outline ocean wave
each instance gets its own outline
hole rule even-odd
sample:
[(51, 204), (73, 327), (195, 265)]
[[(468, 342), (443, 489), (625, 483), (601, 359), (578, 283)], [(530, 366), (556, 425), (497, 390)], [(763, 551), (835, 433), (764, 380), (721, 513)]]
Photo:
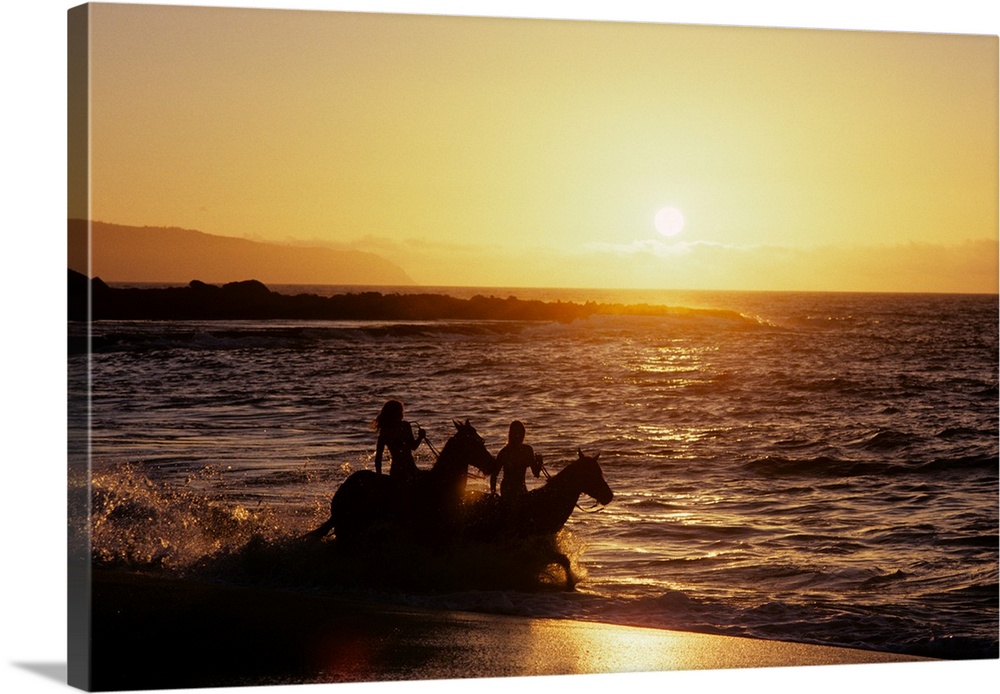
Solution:
[(490, 321), (374, 322), (345, 322), (339, 325), (295, 325), (284, 327), (237, 327), (215, 323), (181, 326), (138, 326), (101, 324), (87, 343), (86, 336), (77, 335), (71, 338), (71, 350), (86, 354), (87, 344), (94, 353), (123, 352), (148, 352), (164, 350), (196, 350), (215, 351), (238, 350), (311, 350), (329, 343), (358, 343), (386, 339), (469, 337), (489, 337), (522, 333), (531, 323), (511, 321)]
[(855, 461), (826, 456), (798, 459), (787, 458), (779, 456), (766, 456), (743, 463), (744, 469), (756, 475), (767, 477), (795, 476), (825, 478), (842, 478), (886, 474), (894, 467), (888, 463), (864, 461)]
[(944, 472), (966, 472), (970, 471), (991, 472), (995, 474), (1000, 470), (1000, 457), (995, 453), (944, 458), (937, 458), (929, 462), (916, 466), (915, 471), (926, 474), (934, 474)]
[(938, 432), (934, 435), (939, 439), (950, 440), (962, 440), (966, 439), (975, 440), (979, 440), (988, 439), (997, 435), (997, 431), (966, 427), (949, 427)]
[(935, 634), (914, 618), (902, 616), (881, 609), (874, 605), (840, 607), (836, 603), (792, 604), (776, 599), (760, 605), (741, 610), (730, 617), (743, 626), (747, 636), (897, 653), (931, 658), (966, 659), (997, 658), (998, 643), (996, 638), (980, 637), (961, 637)]
[(936, 540), (939, 544), (947, 546), (948, 545), (961, 547), (994, 548), (1000, 547), (1000, 536), (993, 534), (985, 534), (957, 537), (943, 537)]
[[(797, 459), (778, 456), (766, 456), (745, 462), (742, 467), (752, 474), (770, 478), (783, 477), (846, 478), (866, 476), (893, 478), (901, 474), (929, 475), (944, 472), (997, 472), (1000, 460), (997, 455), (992, 453), (948, 458), (937, 458), (927, 462), (854, 460), (825, 456)], [(858, 441), (855, 445), (866, 450), (889, 450), (912, 445), (913, 440), (906, 436), (881, 437), (877, 436)]]
[(850, 448), (857, 448), (869, 451), (886, 451), (909, 447), (920, 443), (922, 438), (916, 435), (888, 429), (882, 429), (850, 442), (844, 445)]
[(911, 575), (900, 570), (887, 574), (878, 574), (863, 581), (858, 587), (862, 590), (876, 588), (888, 583), (905, 580)]
[[(507, 592), (465, 592), (434, 596), (412, 596), (400, 598), (405, 603), (428, 607), (536, 617), (565, 618), (606, 622), (632, 626), (768, 639), (898, 653), (932, 658), (963, 659), (996, 658), (998, 646), (996, 638), (937, 634), (915, 619), (898, 615), (874, 605), (861, 607), (821, 601), (805, 603), (774, 599), (745, 604), (705, 597), (697, 598), (682, 590), (670, 590), (657, 595), (629, 599), (595, 594), (554, 594), (534, 596)], [(902, 576), (890, 575), (883, 580), (903, 580)]]

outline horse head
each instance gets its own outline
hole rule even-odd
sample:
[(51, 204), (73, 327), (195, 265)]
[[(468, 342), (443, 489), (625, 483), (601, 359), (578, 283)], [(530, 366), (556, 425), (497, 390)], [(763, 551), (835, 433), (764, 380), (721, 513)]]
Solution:
[(467, 419), (464, 423), (458, 420), (453, 420), (456, 431), (445, 444), (436, 462), (431, 471), (437, 477), (443, 479), (461, 478), (463, 484), (469, 465), (486, 474), (491, 474), (495, 466), (495, 457), (487, 450), (483, 439)]
[(598, 461), (600, 453), (590, 456), (586, 455), (578, 448), (578, 459), (573, 465), (580, 469), (581, 491), (593, 498), (602, 505), (608, 505), (613, 499), (613, 493), (604, 477)]
[(454, 451), (456, 457), (483, 473), (488, 475), (493, 473), (495, 469), (496, 459), (487, 449), (483, 439), (471, 424), (468, 418), (464, 423), (458, 420), (453, 420), (456, 432), (446, 445), (446, 450), (450, 445)]

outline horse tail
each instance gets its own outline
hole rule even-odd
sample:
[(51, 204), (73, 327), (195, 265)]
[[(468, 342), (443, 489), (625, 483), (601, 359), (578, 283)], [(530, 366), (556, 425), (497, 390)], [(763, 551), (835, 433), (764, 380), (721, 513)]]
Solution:
[(329, 519), (316, 529), (304, 535), (302, 539), (310, 541), (316, 541), (320, 540), (324, 537), (334, 528), (335, 524), (332, 514)]
[(338, 512), (343, 505), (343, 501), (341, 493), (345, 486), (350, 490), (352, 486), (357, 486), (358, 479), (351, 479), (356, 476), (351, 475), (336, 490), (330, 500), (330, 517), (319, 527), (303, 535), (302, 539), (307, 540), (321, 540), (337, 527), (343, 514)]

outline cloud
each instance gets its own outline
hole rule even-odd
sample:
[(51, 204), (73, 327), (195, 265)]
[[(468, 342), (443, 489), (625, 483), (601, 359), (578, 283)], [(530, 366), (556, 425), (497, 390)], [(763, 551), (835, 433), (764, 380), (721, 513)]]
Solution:
[(593, 243), (572, 249), (540, 244), (528, 247), (482, 242), (472, 235), (467, 243), (442, 242), (432, 239), (400, 238), (372, 234), (346, 243), (321, 245), (371, 252), (400, 266), (418, 283), (431, 286), (481, 286), (504, 287), (536, 286), (563, 287), (819, 291), (997, 293), (999, 245), (996, 239), (969, 240), (951, 244), (917, 243), (803, 248), (722, 244), (717, 242), (650, 239), (621, 244)]
[(579, 267), (589, 266), (591, 278), (600, 278), (601, 286), (810, 291), (928, 292), (997, 292), (999, 249), (996, 239), (978, 239), (948, 245), (920, 243), (842, 247), (795, 248), (772, 246), (737, 246), (706, 242), (670, 243), (659, 241), (640, 241), (629, 244), (594, 244), (585, 248), (574, 262)]
[(690, 255), (700, 247), (738, 248), (734, 246), (702, 241), (675, 241), (669, 242), (657, 239), (642, 239), (627, 244), (595, 243), (586, 244), (582, 249), (584, 253), (604, 253), (628, 256), (634, 256), (642, 254), (649, 254), (659, 257), (682, 256)]
[(848, 248), (831, 247), (818, 249), (805, 258), (809, 263), (822, 266), (826, 272), (840, 277), (843, 282), (864, 291), (950, 292), (993, 293), (998, 291), (998, 259), (1000, 255), (1000, 245), (996, 239), (965, 240), (952, 245), (919, 243)]
[(743, 246), (704, 242), (669, 244), (660, 242), (634, 247), (629, 254), (619, 249), (586, 251), (564, 265), (577, 275), (565, 281), (572, 286), (789, 291), (932, 292), (957, 293), (990, 293), (998, 291), (998, 245), (996, 240), (986, 239), (952, 244), (908, 244), (802, 248), (775, 246)]

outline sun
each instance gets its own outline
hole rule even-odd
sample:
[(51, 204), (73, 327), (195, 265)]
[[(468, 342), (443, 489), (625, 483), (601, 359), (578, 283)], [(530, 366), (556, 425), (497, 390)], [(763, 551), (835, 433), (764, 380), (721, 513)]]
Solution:
[(671, 237), (677, 235), (684, 228), (684, 219), (682, 213), (677, 208), (671, 207), (666, 207), (658, 211), (654, 219), (654, 225), (656, 230), (662, 235), (666, 237)]

